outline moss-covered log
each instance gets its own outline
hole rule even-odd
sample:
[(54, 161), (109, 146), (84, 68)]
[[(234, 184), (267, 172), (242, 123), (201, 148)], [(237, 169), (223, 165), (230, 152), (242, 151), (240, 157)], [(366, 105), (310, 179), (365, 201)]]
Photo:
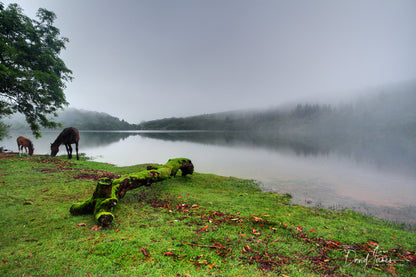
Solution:
[(102, 178), (98, 181), (96, 188), (92, 196), (84, 202), (80, 203), (74, 203), (69, 210), (72, 215), (89, 214), (94, 214), (96, 222), (103, 227), (110, 225), (114, 218), (112, 211), (117, 204), (119, 200), (123, 198), (127, 191), (143, 186), (150, 186), (152, 183), (164, 180), (176, 175), (180, 169), (183, 177), (194, 172), (194, 167), (190, 159), (182, 158), (177, 158), (175, 159), (170, 159), (166, 164), (158, 166), (149, 166), (146, 170), (136, 173), (125, 175), (118, 179)]

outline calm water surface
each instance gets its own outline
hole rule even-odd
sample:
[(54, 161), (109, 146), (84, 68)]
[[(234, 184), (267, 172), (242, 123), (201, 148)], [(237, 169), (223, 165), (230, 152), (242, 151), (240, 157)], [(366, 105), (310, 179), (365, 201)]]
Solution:
[[(414, 153), (395, 150), (395, 154), (390, 153), (388, 149), (382, 149), (378, 146), (367, 154), (361, 149), (323, 149), (309, 145), (277, 142), (243, 133), (199, 132), (81, 132), (80, 151), (95, 160), (123, 166), (145, 163), (165, 163), (169, 158), (184, 157), (192, 160), (197, 172), (239, 177), (258, 180), (262, 190), (289, 193), (293, 196), (292, 202), (309, 206), (321, 206), (327, 208), (350, 208), (359, 212), (394, 221), (416, 225), (416, 166)], [(0, 143), (7, 150), (17, 151), (16, 137), (22, 135), (31, 139), (35, 146), (35, 154), (50, 154), (49, 145), (57, 138), (58, 132), (44, 132), (41, 139), (35, 140), (29, 132), (11, 132), (10, 137)], [(61, 146), (59, 154), (66, 154), (65, 147)]]

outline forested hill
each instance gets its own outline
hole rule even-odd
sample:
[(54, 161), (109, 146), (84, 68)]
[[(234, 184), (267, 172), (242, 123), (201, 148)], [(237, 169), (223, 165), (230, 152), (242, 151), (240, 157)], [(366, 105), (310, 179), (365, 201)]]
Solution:
[(389, 90), (360, 97), (351, 102), (337, 105), (300, 104), (284, 108), (277, 108), (259, 111), (231, 112), (202, 115), (183, 118), (169, 118), (144, 122), (138, 125), (139, 129), (167, 130), (235, 130), (277, 133), (282, 136), (292, 137), (301, 136), (320, 136), (324, 134), (331, 136), (354, 136), (376, 132), (397, 132), (409, 134), (416, 137), (416, 81), (408, 84), (396, 87)]
[[(64, 127), (73, 126), (81, 130), (134, 130), (138, 128), (137, 125), (129, 123), (116, 117), (110, 115), (106, 113), (100, 112), (88, 111), (71, 108), (65, 110), (58, 113), (58, 117), (56, 121), (63, 124)], [(16, 117), (5, 123), (11, 125), (11, 129), (27, 129), (28, 127), (27, 123), (23, 120), (25, 119), (20, 117)]]
[[(300, 104), (289, 107), (272, 108), (262, 110), (240, 111), (209, 114), (180, 118), (168, 118), (143, 122), (139, 124), (132, 124), (106, 113), (74, 109), (67, 109), (58, 113), (57, 122), (62, 123), (64, 127), (73, 126), (81, 130), (204, 130), (247, 131), (279, 136), (279, 138), (287, 138), (291, 140), (304, 137), (329, 140), (341, 138), (345, 140), (356, 137), (371, 136), (378, 137), (387, 133), (394, 133), (408, 137), (416, 138), (416, 81), (404, 85), (392, 87), (383, 91), (360, 97), (351, 102), (335, 105), (309, 104)], [(16, 117), (4, 123), (11, 125), (11, 129), (18, 129), (29, 128), (23, 118)]]

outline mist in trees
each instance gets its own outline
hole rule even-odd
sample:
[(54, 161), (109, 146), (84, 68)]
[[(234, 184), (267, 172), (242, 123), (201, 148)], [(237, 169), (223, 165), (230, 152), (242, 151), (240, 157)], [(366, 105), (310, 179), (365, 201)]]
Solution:
[[(366, 93), (362, 96), (349, 102), (334, 104), (315, 104), (305, 103), (283, 107), (257, 111), (242, 111), (204, 115), (185, 118), (173, 118), (144, 122), (138, 126), (142, 129), (177, 130), (196, 130), (239, 131), (223, 140), (218, 136), (209, 143), (241, 143), (272, 148), (289, 148), (302, 155), (313, 155), (331, 153), (337, 153), (361, 161), (370, 160), (380, 166), (387, 165), (391, 166), (411, 168), (416, 165), (416, 150), (415, 146), (416, 136), (416, 82), (412, 81), (372, 93)], [(164, 139), (181, 139), (179, 134), (144, 134), (148, 136)], [(202, 134), (192, 136), (193, 139), (202, 142), (211, 141)]]
[[(57, 113), (56, 121), (62, 125), (66, 127), (74, 126), (80, 130), (133, 130), (138, 128), (135, 124), (131, 124), (122, 119), (115, 117), (103, 112), (99, 112), (91, 111), (70, 108), (64, 110)], [(10, 125), (12, 130), (19, 130), (28, 129), (29, 127), (24, 121), (21, 116), (14, 116), (14, 117), (4, 122)]]

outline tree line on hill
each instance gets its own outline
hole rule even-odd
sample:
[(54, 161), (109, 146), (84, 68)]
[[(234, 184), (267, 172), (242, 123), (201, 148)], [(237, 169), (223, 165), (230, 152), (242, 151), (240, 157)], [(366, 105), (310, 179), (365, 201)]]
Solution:
[[(68, 109), (58, 113), (58, 122), (65, 126), (74, 126), (81, 130), (197, 130), (220, 131), (241, 131), (255, 133), (259, 135), (294, 141), (310, 141), (316, 144), (331, 145), (335, 141), (349, 143), (353, 140), (362, 144), (370, 144), (377, 139), (386, 141), (393, 136), (399, 136), (406, 140), (412, 140), (416, 138), (416, 82), (412, 82), (410, 86), (405, 86), (388, 93), (380, 93), (356, 99), (355, 102), (334, 106), (319, 104), (301, 104), (283, 108), (272, 108), (265, 110), (240, 111), (209, 114), (179, 118), (175, 117), (142, 122), (138, 124), (131, 124), (118, 118), (105, 113), (73, 109)], [(29, 128), (21, 118), (13, 121), (11, 125), (13, 129)]]
[[(110, 115), (106, 113), (102, 112), (89, 111), (71, 108), (59, 112), (56, 121), (66, 127), (71, 126), (78, 128), (80, 130), (137, 130), (138, 128), (136, 124), (131, 124), (124, 120)], [(30, 128), (23, 117), (18, 117), (18, 116), (4, 122), (13, 130), (26, 129)]]
[[(300, 104), (287, 108), (278, 108), (260, 111), (222, 113), (196, 116), (184, 118), (170, 118), (145, 122), (138, 125), (139, 129), (168, 130), (195, 130), (234, 131), (229, 138), (225, 137), (225, 142), (234, 141), (255, 145), (265, 145), (277, 147), (290, 147), (303, 154), (319, 154), (332, 153), (350, 157), (358, 161), (371, 160), (379, 166), (388, 166), (408, 168), (416, 165), (416, 81), (412, 86), (401, 88), (388, 93), (384, 92), (361, 97), (347, 104), (330, 105), (316, 104)], [(209, 133), (200, 133), (198, 141), (209, 139)], [(164, 134), (162, 139), (180, 139), (179, 135), (169, 138)], [(153, 133), (145, 135), (150, 137), (161, 136)]]
[(344, 140), (355, 137), (378, 136), (389, 134), (398, 134), (406, 136), (416, 137), (416, 83), (415, 86), (390, 93), (381, 93), (359, 98), (355, 102), (334, 106), (318, 104), (299, 104), (290, 108), (279, 108), (257, 111), (230, 112), (193, 116), (184, 118), (168, 118), (143, 122), (135, 126), (142, 130), (204, 130), (227, 131), (243, 131), (256, 132), (294, 138), (298, 137), (305, 138), (322, 138)]

